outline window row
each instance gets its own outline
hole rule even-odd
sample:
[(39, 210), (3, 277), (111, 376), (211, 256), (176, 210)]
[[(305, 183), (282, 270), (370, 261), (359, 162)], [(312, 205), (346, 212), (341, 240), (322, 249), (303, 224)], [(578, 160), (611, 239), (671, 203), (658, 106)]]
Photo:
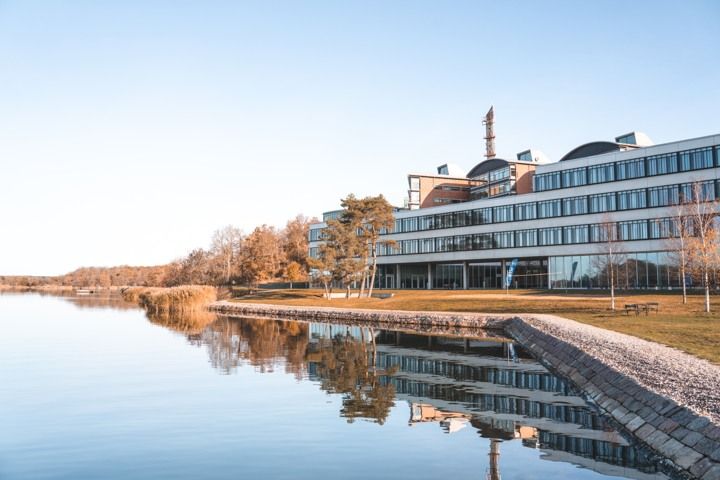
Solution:
[(568, 188), (600, 183), (625, 180), (637, 178), (710, 168), (714, 166), (720, 166), (720, 146), (697, 149), (667, 154), (657, 155), (609, 163), (540, 174), (535, 174), (533, 178), (533, 187), (535, 192), (564, 188)]
[[(440, 214), (412, 217), (396, 220), (393, 233), (401, 233), (509, 222), (608, 212), (653, 207), (664, 207), (695, 200), (699, 197), (703, 200), (712, 200), (720, 196), (720, 185), (716, 185), (715, 181), (707, 181), (701, 183), (664, 186), (574, 197), (485, 208)], [(318, 230), (310, 230), (310, 241), (318, 241)]]
[(397, 255), (452, 252), (456, 251), (479, 250), (593, 243), (602, 243), (610, 241), (626, 241), (673, 238), (677, 236), (678, 229), (677, 218), (662, 218), (658, 219), (627, 221), (521, 230), (515, 231), (495, 232), (398, 241), (396, 245), (380, 245), (379, 255)]

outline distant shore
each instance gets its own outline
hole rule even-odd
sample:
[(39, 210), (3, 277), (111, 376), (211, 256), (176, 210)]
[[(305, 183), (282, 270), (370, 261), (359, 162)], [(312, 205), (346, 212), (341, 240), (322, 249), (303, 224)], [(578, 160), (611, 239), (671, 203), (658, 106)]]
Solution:
[(77, 291), (104, 292), (113, 292), (120, 291), (121, 287), (117, 286), (107, 287), (99, 287), (95, 286), (91, 287), (77, 287), (61, 285), (47, 285), (29, 286), (7, 285), (0, 284), (0, 291), (7, 292), (73, 292)]

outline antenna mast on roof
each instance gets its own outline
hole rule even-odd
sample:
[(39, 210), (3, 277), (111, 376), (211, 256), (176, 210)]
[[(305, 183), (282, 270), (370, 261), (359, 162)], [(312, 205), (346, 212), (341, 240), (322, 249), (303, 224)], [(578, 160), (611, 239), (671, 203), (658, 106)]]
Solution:
[(492, 105), (490, 109), (487, 113), (483, 122), (486, 127), (486, 134), (485, 138), (486, 142), (486, 153), (485, 158), (490, 159), (496, 157), (495, 148), (494, 119), (494, 108)]

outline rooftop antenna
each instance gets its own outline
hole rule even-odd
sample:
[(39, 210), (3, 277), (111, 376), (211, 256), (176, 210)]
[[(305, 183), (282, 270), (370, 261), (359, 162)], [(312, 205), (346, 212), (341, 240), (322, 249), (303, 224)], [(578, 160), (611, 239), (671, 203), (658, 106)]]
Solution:
[(487, 160), (496, 157), (495, 148), (494, 119), (494, 108), (492, 105), (490, 109), (487, 113), (483, 122), (486, 128), (486, 134), (485, 138), (486, 142), (486, 152), (485, 156)]

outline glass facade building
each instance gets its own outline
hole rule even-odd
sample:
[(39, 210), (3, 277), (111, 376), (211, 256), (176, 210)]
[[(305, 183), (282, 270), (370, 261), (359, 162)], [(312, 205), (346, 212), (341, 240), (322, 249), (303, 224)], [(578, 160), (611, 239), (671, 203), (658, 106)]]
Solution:
[[(659, 145), (595, 152), (593, 144), (578, 147), (557, 163), (537, 165), (532, 181), (533, 193), (479, 199), (457, 204), (414, 210), (397, 210), (393, 229), (380, 238), (394, 241), (393, 245), (380, 245), (378, 288), (429, 288), (452, 289), (491, 288), (607, 288), (608, 266), (603, 253), (609, 237), (618, 243), (623, 259), (612, 266), (617, 270), (620, 288), (659, 289), (676, 288), (680, 283), (672, 252), (677, 232), (675, 216), (678, 204), (696, 200), (720, 200), (720, 134)], [(311, 255), (316, 251), (323, 224), (311, 226), (310, 237)]]

